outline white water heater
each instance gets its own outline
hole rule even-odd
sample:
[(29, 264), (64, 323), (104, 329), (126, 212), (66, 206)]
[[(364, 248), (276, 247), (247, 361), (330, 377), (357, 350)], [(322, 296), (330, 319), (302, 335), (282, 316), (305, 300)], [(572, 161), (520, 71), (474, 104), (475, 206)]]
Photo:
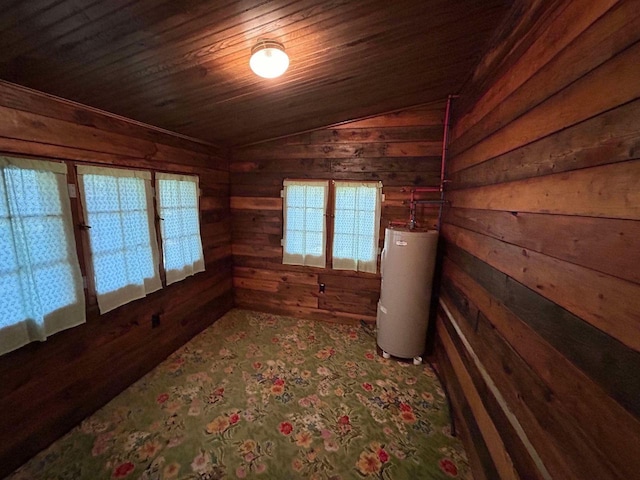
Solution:
[(377, 344), (382, 349), (384, 357), (388, 359), (391, 355), (402, 358), (413, 358), (416, 364), (423, 362), (421, 357), (425, 349), (434, 270), (435, 266), (438, 235), (438, 231), (419, 231), (402, 228), (387, 227), (385, 233), (384, 247), (381, 257), (381, 270), (382, 282), (377, 314)]

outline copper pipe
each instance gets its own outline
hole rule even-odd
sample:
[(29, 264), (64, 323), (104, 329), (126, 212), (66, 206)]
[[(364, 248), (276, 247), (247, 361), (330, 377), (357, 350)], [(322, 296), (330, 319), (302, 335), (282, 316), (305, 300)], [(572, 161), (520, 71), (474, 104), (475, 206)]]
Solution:
[(438, 218), (437, 229), (439, 232), (441, 228), (444, 200), (444, 193), (445, 177), (446, 161), (448, 149), (451, 107), (451, 100), (458, 97), (458, 95), (449, 95), (447, 98), (444, 123), (443, 139), (441, 163), (440, 188), (440, 198), (441, 202)]

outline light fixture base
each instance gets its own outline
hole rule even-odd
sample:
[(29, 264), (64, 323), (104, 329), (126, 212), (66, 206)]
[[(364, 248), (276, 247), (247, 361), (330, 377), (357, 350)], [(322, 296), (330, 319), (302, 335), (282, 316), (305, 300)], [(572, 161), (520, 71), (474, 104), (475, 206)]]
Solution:
[(259, 39), (256, 45), (252, 48), (251, 52), (250, 67), (256, 74), (264, 78), (276, 78), (283, 74), (287, 69), (289, 65), (289, 59), (284, 50), (284, 45), (280, 42), (269, 39)]

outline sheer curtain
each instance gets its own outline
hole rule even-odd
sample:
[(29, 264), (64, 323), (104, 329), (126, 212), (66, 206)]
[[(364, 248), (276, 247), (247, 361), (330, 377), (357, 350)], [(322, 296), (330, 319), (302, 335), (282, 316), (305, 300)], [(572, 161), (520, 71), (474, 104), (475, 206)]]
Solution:
[(198, 177), (161, 173), (157, 173), (156, 177), (158, 210), (160, 218), (163, 258), (167, 284), (173, 283), (196, 273), (204, 271), (204, 262), (199, 220), (199, 194)]
[(377, 256), (380, 218), (382, 185), (378, 182), (335, 182), (335, 199), (333, 252), (333, 269), (348, 270), (376, 273), (377, 269)]
[(85, 322), (85, 305), (81, 274), (78, 263), (73, 232), (73, 224), (66, 184), (66, 167), (64, 163), (0, 157), (0, 354), (8, 352), (36, 340), (42, 341), (52, 334)]
[(284, 180), (284, 215), (283, 264), (299, 265), (320, 267), (324, 268), (326, 264), (326, 239), (325, 220), (328, 192), (328, 181), (308, 181)]
[(98, 305), (102, 314), (161, 288), (158, 266), (158, 251), (153, 218), (151, 213), (153, 209), (150, 172), (87, 166), (77, 166), (79, 181), (86, 222), (88, 226), (92, 262)]

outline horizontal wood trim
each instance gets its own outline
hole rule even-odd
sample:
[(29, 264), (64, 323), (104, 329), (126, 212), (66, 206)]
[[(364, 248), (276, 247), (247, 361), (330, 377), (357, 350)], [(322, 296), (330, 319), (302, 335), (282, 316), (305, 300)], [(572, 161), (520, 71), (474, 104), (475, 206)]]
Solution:
[(318, 274), (318, 282), (326, 285), (330, 289), (334, 288), (358, 291), (363, 293), (370, 292), (380, 292), (380, 276), (375, 274), (359, 273), (359, 276), (349, 275), (339, 275), (332, 273), (322, 273)]
[[(548, 425), (540, 426), (530, 411), (530, 404), (544, 405), (551, 397), (550, 392), (511, 349), (495, 335), (487, 320), (468, 299), (461, 297), (455, 289), (449, 287), (440, 298), (441, 311), (439, 318), (450, 336), (485, 405), (486, 409), (501, 437), (519, 475), (525, 478), (540, 479), (561, 478), (578, 479), (566, 466), (554, 445), (545, 438), (546, 434), (541, 434)], [(540, 452), (545, 454), (546, 463), (541, 458)], [(550, 466), (549, 454), (554, 459)], [(495, 368), (496, 363), (500, 364), (500, 369)]]
[(269, 142), (269, 146), (339, 143), (360, 143), (364, 142), (375, 143), (418, 141), (438, 141), (442, 139), (443, 133), (442, 123), (424, 126), (418, 126), (414, 125), (395, 127), (382, 126), (377, 127), (361, 128), (346, 125), (342, 128), (326, 128), (296, 135), (285, 137), (281, 139)]
[(436, 323), (436, 330), (445, 351), (472, 411), (485, 442), (501, 479), (506, 480), (510, 479), (515, 480), (521, 478), (516, 471), (498, 430), (490, 417), (476, 388), (471, 377), (454, 345), (453, 341), (443, 323), (440, 321)]
[[(516, 61), (507, 72), (495, 81), (483, 96), (483, 101), (478, 103), (458, 121), (452, 131), (452, 154), (456, 155), (474, 143), (496, 130), (502, 122), (508, 122), (546, 98), (549, 93), (557, 91), (601, 63), (600, 57), (616, 51), (608, 42), (619, 42), (619, 36), (612, 37), (609, 32), (622, 30), (619, 21), (609, 22), (609, 18), (617, 14), (604, 14), (616, 10), (611, 8), (616, 4), (615, 0), (609, 0), (580, 5), (573, 2), (562, 2), (563, 6), (544, 27), (544, 31), (538, 33), (532, 45)], [(632, 13), (626, 9), (625, 15)], [(605, 52), (600, 54), (599, 47)]]
[(519, 318), (577, 367), (601, 386), (614, 399), (635, 416), (640, 417), (640, 381), (633, 374), (640, 366), (640, 353), (627, 346), (503, 273), (462, 249), (447, 243), (446, 248), (448, 258), (506, 308)]
[(321, 144), (287, 145), (277, 149), (270, 149), (267, 143), (265, 147), (248, 147), (234, 151), (234, 159), (242, 161), (259, 160), (278, 158), (343, 158), (374, 157), (433, 156), (438, 155), (441, 150), (441, 141), (421, 141), (419, 142), (373, 143), (349, 144)]
[(230, 204), (232, 209), (248, 210), (269, 210), (282, 211), (283, 206), (283, 202), (282, 198), (256, 197), (238, 197), (232, 196), (230, 199)]
[(640, 310), (640, 285), (603, 274), (529, 250), (494, 239), (447, 223), (443, 228), (443, 235), (449, 241), (554, 302), (630, 347), (640, 351), (640, 325), (637, 320), (637, 314)]
[[(331, 171), (333, 160), (325, 158), (296, 158), (292, 159), (288, 158), (278, 158), (274, 159), (261, 159), (250, 161), (245, 161), (235, 160), (230, 163), (230, 171), (234, 173), (252, 173), (257, 172), (268, 173), (272, 173), (284, 175), (288, 173), (295, 174), (301, 171), (309, 172), (326, 173)], [(243, 178), (241, 175), (237, 178)]]
[(365, 119), (345, 122), (341, 125), (337, 125), (332, 127), (338, 129), (360, 128), (397, 127), (424, 125), (438, 125), (443, 123), (445, 103), (443, 101), (434, 103), (424, 107), (409, 109), (387, 114), (379, 115)]
[(304, 292), (296, 291), (297, 292), (287, 291), (281, 293), (262, 290), (247, 289), (236, 287), (234, 291), (235, 300), (239, 306), (249, 305), (253, 303), (269, 305), (276, 307), (280, 306), (301, 307), (316, 309), (318, 308), (318, 298), (314, 296), (308, 291)]
[(499, 478), (499, 476), (480, 430), (462, 390), (461, 386), (451, 365), (440, 339), (436, 337), (434, 353), (437, 362), (434, 366), (439, 373), (439, 377), (444, 387), (452, 409), (452, 419), (456, 434), (461, 438), (471, 466), (474, 480), (491, 480)]
[(351, 172), (355, 173), (366, 172), (415, 172), (435, 174), (440, 174), (441, 157), (437, 156), (425, 157), (415, 157), (399, 158), (395, 157), (383, 158), (335, 159), (331, 161), (331, 172)]
[(14, 84), (0, 80), (0, 105), (25, 112), (36, 112), (41, 116), (89, 126), (102, 130), (125, 135), (171, 146), (181, 149), (218, 157), (222, 159), (227, 158), (227, 152), (216, 145), (158, 128), (152, 125), (145, 124), (101, 110)]
[(520, 148), (449, 175), (450, 182), (447, 188), (454, 190), (523, 179), (640, 158), (640, 136), (637, 125), (637, 120), (640, 116), (640, 100), (636, 100), (566, 129), (552, 136), (549, 136)]
[(480, 209), (503, 210), (507, 211), (575, 215), (640, 220), (640, 160), (625, 162), (507, 183), (454, 191), (447, 194), (447, 198), (453, 207)]
[[(552, 478), (571, 478), (580, 479), (593, 475), (599, 478), (625, 478), (625, 471), (632, 471), (634, 467), (626, 468), (618, 465), (609, 454), (611, 447), (602, 447), (599, 435), (590, 435), (593, 431), (583, 426), (585, 419), (578, 416), (555, 394), (555, 389), (545, 384), (528, 365), (495, 331), (494, 327), (483, 313), (450, 282), (444, 284), (446, 294), (443, 299), (457, 320), (456, 328), (482, 360), (483, 365), (510, 409), (517, 418), (533, 446), (525, 450), (539, 453)], [(463, 317), (479, 321), (473, 328)], [(501, 429), (501, 435), (509, 434), (507, 429)], [(455, 342), (455, 332), (449, 330)], [(614, 457), (621, 458), (614, 451)]]
[(285, 178), (290, 178), (316, 180), (318, 179), (354, 181), (380, 181), (387, 186), (407, 187), (416, 186), (431, 186), (438, 185), (440, 180), (440, 176), (439, 172), (431, 171), (396, 172), (386, 171), (335, 172), (315, 173), (303, 171), (295, 175), (290, 174), (286, 175), (278, 174), (253, 173), (247, 174), (235, 173), (231, 173), (230, 178), (231, 184), (257, 185), (258, 187), (269, 186), (282, 188), (282, 183)]
[(67, 146), (68, 139), (72, 138), (74, 148), (126, 156), (159, 161), (173, 161), (177, 158), (187, 158), (190, 165), (207, 167), (215, 163), (213, 158), (194, 152), (185, 151), (124, 135), (100, 130), (92, 127), (50, 118), (46, 118), (34, 113), (15, 110), (0, 106), (0, 130), (3, 137), (39, 143), (63, 146)]
[(204, 169), (179, 162), (176, 158), (174, 162), (169, 161), (161, 163), (153, 160), (147, 160), (134, 156), (116, 154), (84, 150), (69, 146), (52, 145), (44, 143), (36, 143), (31, 141), (0, 137), (0, 152), (21, 156), (36, 157), (46, 159), (66, 160), (103, 165), (116, 165), (124, 167), (159, 170), (180, 173), (200, 173)]
[[(453, 158), (450, 163), (450, 172), (456, 172), (490, 158), (500, 155), (587, 119), (640, 97), (640, 86), (636, 80), (640, 75), (640, 63), (636, 61), (640, 53), (640, 42), (623, 51), (595, 70), (584, 76), (547, 100), (469, 149)], [(599, 95), (603, 91), (608, 91), (610, 95)], [(615, 89), (609, 88), (613, 84), (617, 85)], [(561, 110), (564, 115), (556, 115)]]
[(250, 299), (236, 299), (236, 305), (241, 308), (245, 308), (257, 311), (286, 315), (298, 318), (302, 318), (310, 320), (315, 320), (352, 325), (357, 325), (362, 321), (369, 323), (373, 323), (377, 320), (375, 316), (371, 316), (346, 312), (336, 311), (331, 311), (318, 308), (311, 308), (299, 306), (290, 306), (279, 303), (274, 304), (270, 304), (259, 301), (253, 301)]
[(234, 256), (246, 256), (277, 259), (281, 263), (283, 251), (282, 247), (277, 247), (259, 246), (235, 243), (232, 246), (232, 252)]
[(318, 274), (305, 272), (279, 271), (246, 267), (239, 267), (235, 266), (233, 272), (234, 278), (250, 278), (278, 282), (318, 286)]
[(640, 249), (637, 242), (640, 237), (640, 225), (639, 221), (558, 215), (516, 213), (493, 210), (480, 210), (452, 208), (446, 210), (444, 222), (515, 245), (529, 249), (568, 262), (586, 267), (609, 275), (640, 284), (640, 271), (636, 268), (640, 263)]
[[(640, 438), (640, 420), (634, 416), (608, 395), (603, 388), (573, 364), (559, 351), (507, 308), (452, 261), (445, 260), (444, 268), (445, 282), (449, 282), (465, 296), (476, 304), (491, 325), (546, 384), (552, 394), (544, 398), (562, 403), (566, 416), (571, 418), (585, 432), (586, 440), (580, 441), (576, 447), (586, 442), (598, 442), (592, 447), (602, 451), (611, 459), (616, 469), (623, 469), (632, 474), (640, 460), (637, 449), (619, 449), (617, 443), (622, 438)], [(549, 418), (546, 412), (541, 414), (540, 421), (543, 426)], [(580, 461), (583, 455), (571, 456), (567, 461), (571, 462)]]

